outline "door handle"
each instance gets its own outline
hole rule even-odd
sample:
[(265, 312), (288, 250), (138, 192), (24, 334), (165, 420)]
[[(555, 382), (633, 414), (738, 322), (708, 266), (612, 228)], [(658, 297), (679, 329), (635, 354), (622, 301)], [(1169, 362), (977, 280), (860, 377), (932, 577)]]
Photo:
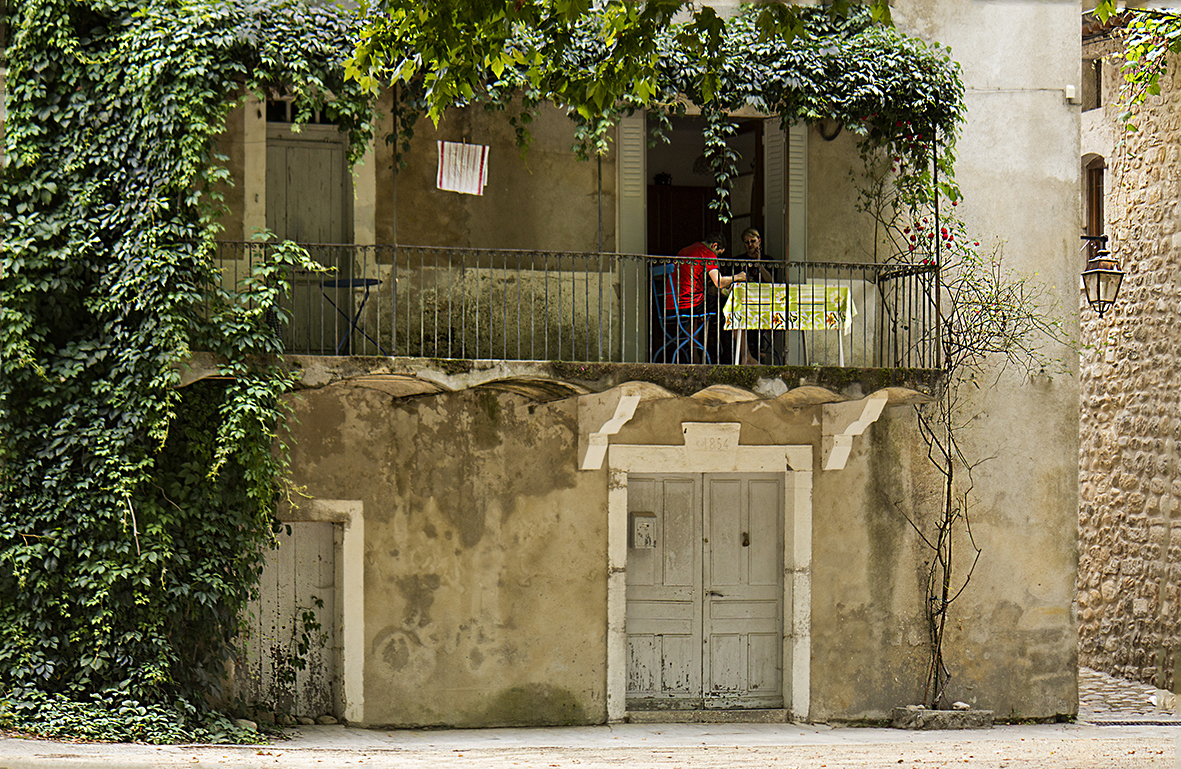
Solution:
[(708, 591), (707, 595), (715, 597), (724, 597), (724, 595), (720, 593), (713, 590), (709, 590), (711, 591)]

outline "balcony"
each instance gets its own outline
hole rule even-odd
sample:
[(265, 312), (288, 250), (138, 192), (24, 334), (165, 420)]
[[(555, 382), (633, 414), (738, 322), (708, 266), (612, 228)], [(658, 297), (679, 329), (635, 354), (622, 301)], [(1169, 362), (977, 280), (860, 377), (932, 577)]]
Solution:
[[(746, 331), (746, 342), (762, 366), (733, 367), (739, 335), (723, 327), (729, 291), (710, 298), (705, 344), (680, 345), (681, 326), (661, 313), (667, 270), (686, 260), (674, 257), (621, 254), (448, 248), (413, 246), (304, 244), (319, 270), (286, 270), (287, 295), (268, 315), (288, 357), (299, 356), (301, 367), (338, 370), (320, 381), (343, 378), (341, 356), (367, 356), (348, 365), (408, 381), (413, 392), (423, 380), (496, 367), (483, 380), (542, 381), (592, 379), (582, 391), (598, 390), (624, 379), (643, 379), (676, 391), (693, 392), (713, 384), (732, 383), (752, 388), (757, 377), (779, 377), (791, 389), (810, 382), (838, 391), (857, 381), (864, 391), (893, 386), (929, 393), (939, 375), (934, 266), (849, 263), (797, 263), (776, 266), (775, 274), (750, 272), (750, 284), (739, 288), (748, 301), (779, 297), (776, 328)], [(236, 285), (271, 253), (271, 245), (222, 241), (214, 254), (225, 286)], [(719, 259), (723, 276), (751, 267), (737, 259)]]
[[(664, 280), (654, 276), (660, 266), (686, 261), (675, 257), (618, 254), (445, 248), (389, 245), (367, 246), (312, 244), (304, 246), (323, 271), (288, 270), (288, 294), (278, 309), (289, 318), (280, 328), (286, 353), (305, 355), (340, 355), (479, 360), (651, 363), (689, 363), (686, 347), (674, 358), (677, 324), (659, 313)], [(747, 332), (751, 345), (758, 341), (758, 356), (765, 365), (938, 369), (935, 333), (935, 267), (926, 265), (885, 265), (854, 263), (793, 263), (761, 276), (751, 271), (749, 291), (764, 282), (789, 286), (792, 298), (773, 330)], [(221, 242), (215, 254), (225, 285), (237, 285), (260, 260), (267, 260), (270, 246), (249, 243)], [(709, 323), (704, 356), (695, 355), (695, 362), (730, 363), (735, 333), (722, 329), (727, 292), (707, 298)], [(815, 297), (835, 294), (840, 300), (821, 321), (800, 319), (800, 308), (820, 310)], [(739, 259), (718, 259), (723, 275), (750, 268)]]

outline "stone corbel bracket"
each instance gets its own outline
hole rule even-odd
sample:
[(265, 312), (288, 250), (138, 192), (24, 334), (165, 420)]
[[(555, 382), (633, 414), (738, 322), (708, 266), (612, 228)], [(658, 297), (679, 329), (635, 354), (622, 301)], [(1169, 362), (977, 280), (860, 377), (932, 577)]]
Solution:
[(610, 436), (615, 434), (632, 418), (641, 399), (639, 394), (627, 393), (617, 388), (594, 396), (587, 396), (580, 400), (579, 417), (579, 469), (584, 470), (598, 470), (602, 468), (608, 445)]
[(869, 426), (879, 418), (887, 403), (889, 395), (884, 391), (880, 391), (860, 400), (823, 405), (821, 450), (822, 449), (821, 465), (823, 470), (839, 470), (844, 469), (852, 447), (854, 437), (862, 435)]

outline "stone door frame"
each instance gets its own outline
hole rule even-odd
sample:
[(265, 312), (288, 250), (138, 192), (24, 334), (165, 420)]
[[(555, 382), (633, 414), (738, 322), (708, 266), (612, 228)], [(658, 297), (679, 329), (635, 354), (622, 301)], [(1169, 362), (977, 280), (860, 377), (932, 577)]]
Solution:
[(365, 724), (364, 706), (365, 619), (364, 612), (364, 506), (361, 500), (305, 499), (297, 505), (283, 505), (278, 517), (284, 523), (307, 522), (326, 522), (341, 526), (341, 536), (336, 549), (337, 630), (341, 651), (338, 670), (341, 679), (337, 691), (340, 701), (338, 707), (347, 723)]
[(611, 444), (608, 450), (608, 573), (607, 596), (607, 675), (606, 698), (608, 722), (622, 722), (626, 717), (627, 642), (626, 637), (626, 582), (629, 473), (784, 473), (784, 642), (783, 663), (785, 705), (794, 721), (807, 721), (810, 708), (810, 657), (813, 446), (766, 445), (750, 446), (739, 445), (740, 423), (707, 423), (683, 422), (684, 445), (643, 445)]

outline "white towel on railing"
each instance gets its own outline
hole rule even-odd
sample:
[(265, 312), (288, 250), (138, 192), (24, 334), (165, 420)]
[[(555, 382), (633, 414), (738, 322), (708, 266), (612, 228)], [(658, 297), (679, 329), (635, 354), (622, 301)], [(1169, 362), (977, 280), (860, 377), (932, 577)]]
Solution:
[(438, 141), (438, 162), (437, 185), (438, 189), (468, 194), (482, 195), (487, 179), (488, 146)]

